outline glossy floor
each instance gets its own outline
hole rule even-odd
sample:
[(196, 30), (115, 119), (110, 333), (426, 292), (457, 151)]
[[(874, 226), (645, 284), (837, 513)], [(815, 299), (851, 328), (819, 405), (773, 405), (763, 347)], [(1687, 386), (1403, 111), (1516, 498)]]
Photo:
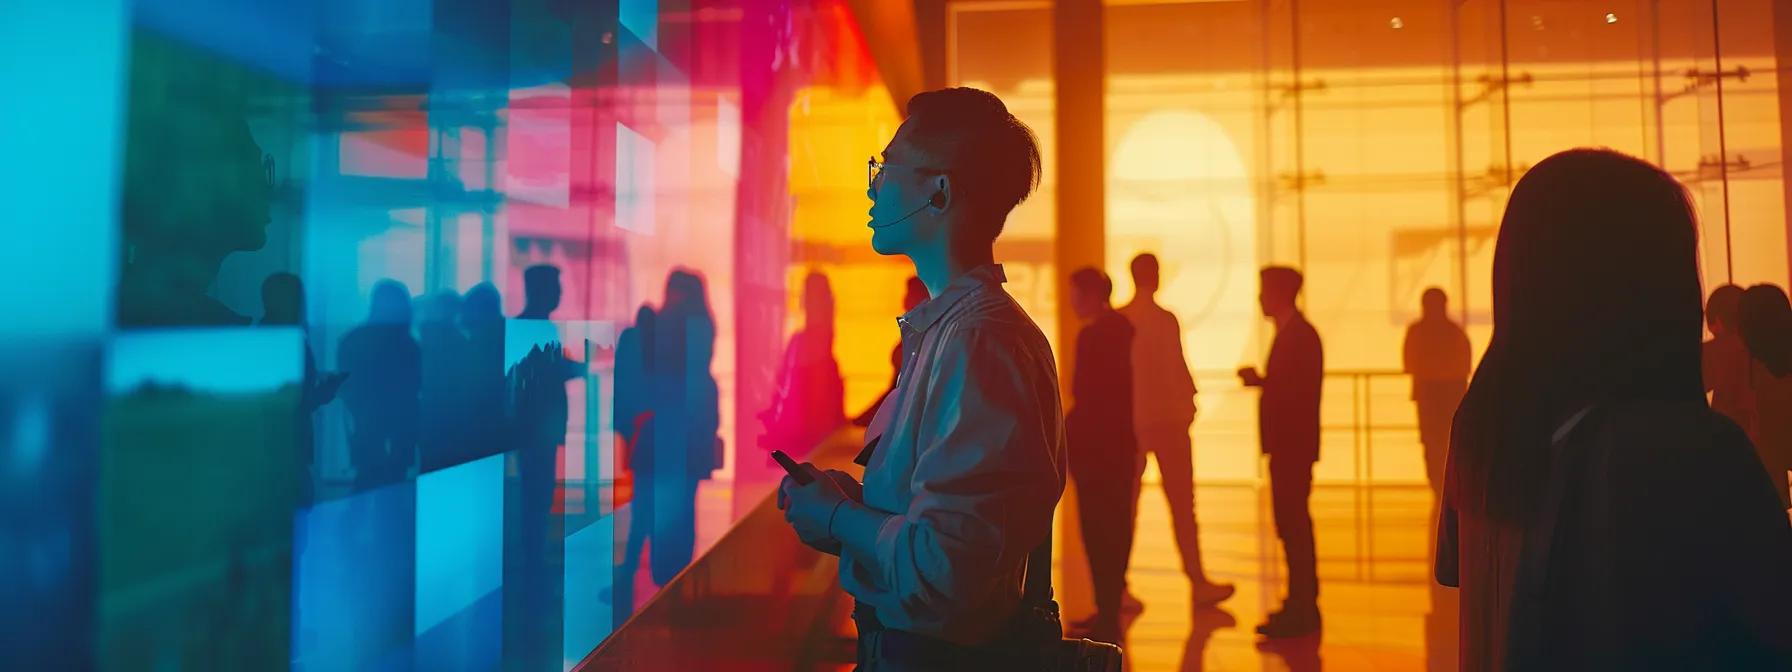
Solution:
[[(1285, 572), (1270, 513), (1268, 491), (1251, 485), (1197, 484), (1197, 509), (1206, 568), (1214, 580), (1236, 583), (1238, 593), (1218, 608), (1194, 611), (1172, 534), (1168, 508), (1158, 484), (1146, 483), (1142, 496), (1129, 578), (1130, 590), (1146, 607), (1130, 622), (1124, 644), (1128, 669), (1134, 672), (1247, 670), (1305, 672), (1456, 670), (1456, 607), (1453, 590), (1437, 587), (1431, 579), (1429, 552), (1433, 514), (1430, 490), (1423, 486), (1385, 486), (1361, 489), (1345, 486), (1317, 486), (1312, 499), (1325, 629), (1320, 636), (1265, 645), (1253, 630), (1280, 603)], [(850, 637), (851, 627), (841, 610), (840, 635)], [(844, 663), (827, 669), (851, 670)]]
[(1189, 590), (1170, 531), (1169, 511), (1156, 484), (1147, 484), (1141, 501), (1136, 541), (1129, 574), (1130, 589), (1147, 607), (1130, 626), (1125, 644), (1130, 669), (1140, 672), (1164, 670), (1279, 670), (1382, 671), (1455, 669), (1456, 608), (1453, 591), (1435, 586), (1430, 574), (1431, 494), (1424, 486), (1316, 487), (1312, 500), (1325, 630), (1318, 637), (1263, 646), (1253, 629), (1280, 602), (1285, 572), (1271, 520), (1267, 490), (1242, 485), (1197, 485), (1197, 509), (1206, 564), (1213, 579), (1237, 584), (1238, 594), (1218, 608), (1191, 613)]

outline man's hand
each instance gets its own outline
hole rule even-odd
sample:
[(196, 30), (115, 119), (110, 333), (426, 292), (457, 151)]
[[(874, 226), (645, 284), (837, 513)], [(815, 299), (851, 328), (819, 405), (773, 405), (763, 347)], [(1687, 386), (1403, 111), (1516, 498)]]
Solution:
[(841, 544), (831, 536), (828, 528), (836, 508), (843, 503), (854, 499), (842, 485), (842, 480), (856, 486), (857, 482), (842, 472), (823, 472), (811, 463), (805, 462), (799, 466), (813, 478), (807, 485), (798, 485), (792, 477), (786, 476), (780, 484), (778, 501), (788, 521), (802, 543), (825, 553), (838, 554)]
[(835, 481), (845, 495), (854, 502), (863, 503), (863, 487), (861, 483), (846, 472), (830, 469), (822, 473)]
[(1250, 387), (1259, 387), (1263, 385), (1264, 380), (1255, 367), (1243, 367), (1238, 370), (1238, 375), (1245, 386)]

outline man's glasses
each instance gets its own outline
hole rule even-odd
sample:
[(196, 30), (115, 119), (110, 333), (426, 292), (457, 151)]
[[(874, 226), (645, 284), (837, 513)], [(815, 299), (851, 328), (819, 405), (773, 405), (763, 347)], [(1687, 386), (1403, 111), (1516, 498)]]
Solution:
[(875, 190), (878, 186), (883, 175), (887, 168), (896, 167), (906, 167), (927, 174), (934, 174), (947, 172), (942, 169), (914, 166), (903, 164), (880, 162), (875, 156), (868, 159), (867, 165), (868, 169), (868, 187)]
[(277, 187), (276, 174), (276, 162), (272, 155), (264, 153), (261, 162), (265, 180), (265, 184), (271, 191)]
[(877, 160), (876, 157), (870, 157), (867, 162), (868, 174), (868, 188), (875, 189), (885, 168), (886, 164)]

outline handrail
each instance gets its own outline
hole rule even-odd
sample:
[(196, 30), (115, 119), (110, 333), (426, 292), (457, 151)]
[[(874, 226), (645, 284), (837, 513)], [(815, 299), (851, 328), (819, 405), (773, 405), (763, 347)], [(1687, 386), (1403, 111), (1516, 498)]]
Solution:
[[(1408, 378), (1407, 372), (1391, 369), (1328, 369), (1323, 373), (1326, 379), (1343, 379), (1348, 382), (1351, 399), (1351, 421), (1347, 424), (1321, 424), (1321, 430), (1349, 430), (1351, 435), (1352, 457), (1351, 486), (1355, 496), (1356, 558), (1358, 579), (1373, 578), (1373, 566), (1370, 560), (1375, 553), (1374, 440), (1377, 431), (1398, 430), (1416, 430), (1418, 426), (1410, 424), (1377, 424), (1374, 420), (1374, 397), (1372, 386), (1377, 379)], [(1235, 371), (1209, 370), (1193, 371), (1197, 379), (1215, 380), (1235, 376)], [(1259, 481), (1264, 476), (1259, 465)]]
[[(790, 531), (775, 503), (775, 492), (768, 490), (766, 497), (633, 613), (574, 668), (581, 671), (704, 669), (733, 669), (741, 661), (761, 661), (775, 667), (825, 654), (830, 648), (820, 645), (842, 594), (837, 581), (837, 560), (802, 545)], [(863, 429), (848, 427), (835, 433), (808, 457), (821, 469), (845, 468), (862, 445)]]

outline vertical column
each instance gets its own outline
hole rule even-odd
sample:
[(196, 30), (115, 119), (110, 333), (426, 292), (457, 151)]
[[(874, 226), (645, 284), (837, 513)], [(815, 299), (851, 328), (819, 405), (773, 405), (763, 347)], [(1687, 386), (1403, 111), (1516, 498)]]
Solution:
[(103, 363), (103, 348), (116, 321), (113, 298), (120, 257), (119, 191), (122, 185), (124, 104), (128, 100), (131, 4), (120, 0), (96, 0), (77, 3), (0, 2), (0, 90), (7, 92), (7, 104), (0, 106), (1, 183), (6, 185), (12, 244), (0, 250), (0, 276), (10, 288), (0, 298), (6, 320), (0, 330), (0, 407), (10, 429), (0, 444), (8, 457), (7, 493), (0, 514), (7, 522), (5, 563), (15, 569), (14, 558), (61, 557), (53, 572), (12, 572), (0, 581), (8, 596), (0, 606), (0, 647), (13, 669), (96, 669), (100, 561), (98, 539)]
[[(1053, 10), (1053, 73), (1055, 85), (1055, 160), (1044, 169), (1057, 171), (1056, 209), (1057, 217), (1053, 253), (1060, 298), (1056, 303), (1061, 381), (1068, 393), (1070, 353), (1074, 353), (1079, 322), (1071, 308), (1063, 278), (1082, 266), (1105, 267), (1105, 54), (1102, 0), (1057, 0)], [(1068, 620), (1088, 614), (1093, 608), (1091, 584), (1075, 505), (1077, 494), (1073, 486), (1066, 494), (1059, 519), (1062, 576), (1056, 585)]]
[[(1792, 69), (1787, 68), (1792, 65), (1792, 7), (1782, 3), (1773, 3), (1774, 48), (1779, 106), (1778, 110), (1781, 127), (1780, 149), (1782, 156), (1782, 165), (1792, 165), (1792, 147)], [(1788, 206), (1792, 208), (1792, 177), (1782, 176), (1781, 181)], [(1788, 260), (1792, 263), (1792, 218), (1788, 218)], [(1781, 278), (1780, 282), (1787, 282), (1788, 278)]]
[[(1057, 174), (1056, 208), (1057, 214), (1054, 259), (1057, 272), (1063, 277), (1083, 266), (1105, 266), (1105, 91), (1106, 79), (1103, 10), (1101, 0), (1062, 0), (1054, 4), (1053, 63), (1056, 113), (1055, 134), (1056, 157), (1053, 165), (1045, 166)], [(1067, 300), (1057, 301), (1061, 364), (1073, 350), (1078, 321)]]

